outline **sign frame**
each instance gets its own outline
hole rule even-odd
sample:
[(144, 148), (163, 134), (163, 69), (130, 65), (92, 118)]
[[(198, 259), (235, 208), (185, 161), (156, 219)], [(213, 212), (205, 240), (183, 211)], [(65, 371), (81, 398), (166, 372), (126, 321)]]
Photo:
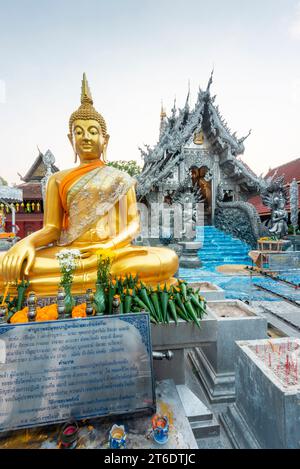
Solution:
[[(13, 324), (0, 324), (0, 341), (2, 335), (9, 330), (16, 328), (23, 328), (26, 332), (26, 328), (47, 327), (47, 325), (56, 325), (65, 326), (65, 329), (72, 325), (80, 327), (80, 325), (89, 321), (111, 321), (113, 326), (113, 321), (118, 319), (133, 325), (137, 330), (140, 325), (140, 337), (147, 350), (149, 363), (149, 370), (151, 374), (150, 379), (151, 383), (148, 390), (151, 397), (151, 402), (148, 406), (137, 408), (123, 412), (117, 411), (110, 411), (105, 414), (99, 414), (99, 412), (85, 414), (77, 417), (72, 415), (69, 418), (74, 418), (79, 421), (93, 419), (108, 419), (112, 417), (125, 418), (132, 418), (143, 415), (150, 415), (156, 412), (156, 402), (155, 383), (153, 367), (151, 330), (150, 315), (146, 312), (142, 313), (134, 313), (115, 315), (94, 316), (82, 318), (73, 318), (61, 319), (54, 321), (33, 322)], [(9, 431), (53, 425), (65, 422), (68, 418), (54, 418), (53, 420), (49, 420), (42, 422), (34, 422), (23, 425), (13, 426), (11, 427), (0, 425), (0, 434)], [(0, 362), (0, 373), (2, 367)], [(1, 402), (0, 404), (0, 412), (1, 410)]]

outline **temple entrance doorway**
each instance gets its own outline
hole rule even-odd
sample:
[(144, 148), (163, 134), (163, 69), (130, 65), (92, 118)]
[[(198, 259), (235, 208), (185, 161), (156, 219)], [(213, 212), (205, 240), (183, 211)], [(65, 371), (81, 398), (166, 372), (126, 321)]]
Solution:
[(199, 168), (195, 166), (191, 168), (191, 176), (193, 185), (197, 185), (200, 189), (202, 196), (204, 200), (204, 225), (211, 225), (212, 221), (212, 188), (211, 179), (209, 176), (209, 168), (205, 166)]

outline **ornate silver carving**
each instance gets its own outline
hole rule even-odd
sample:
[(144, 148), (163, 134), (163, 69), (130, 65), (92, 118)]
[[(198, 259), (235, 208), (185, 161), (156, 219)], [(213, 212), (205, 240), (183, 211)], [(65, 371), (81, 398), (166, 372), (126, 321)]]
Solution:
[(23, 191), (20, 189), (15, 187), (11, 187), (3, 185), (0, 184), (0, 199), (2, 199), (5, 203), (22, 202), (23, 200)]
[(266, 181), (266, 187), (262, 190), (261, 194), (262, 200), (265, 205), (270, 208), (272, 212), (271, 219), (269, 220), (268, 227), (270, 234), (280, 239), (287, 235), (288, 231), (288, 227), (287, 223), (288, 219), (288, 214), (285, 208), (287, 200), (287, 190), (284, 183), (284, 176), (277, 177), (276, 174), (272, 177)]
[(53, 173), (53, 172), (52, 168), (55, 162), (55, 158), (51, 151), (47, 150), (45, 154), (42, 155), (43, 162), (46, 168), (46, 172), (44, 177), (41, 181), (41, 185), (42, 191), (43, 200), (45, 201), (45, 197), (47, 184), (50, 177)]
[(298, 192), (298, 184), (295, 178), (293, 180), (290, 187), (290, 199), (291, 219), (291, 223), (293, 227), (294, 231), (295, 235), (298, 227), (299, 206), (298, 197), (299, 190)]

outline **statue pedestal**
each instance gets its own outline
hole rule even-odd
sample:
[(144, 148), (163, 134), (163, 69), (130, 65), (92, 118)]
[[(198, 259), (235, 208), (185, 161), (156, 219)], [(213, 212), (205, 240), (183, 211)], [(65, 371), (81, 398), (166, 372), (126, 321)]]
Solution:
[(178, 244), (183, 247), (182, 253), (179, 261), (180, 267), (187, 268), (198, 268), (202, 266), (201, 260), (198, 256), (198, 252), (202, 247), (202, 243), (198, 241), (189, 241), (185, 242), (179, 242)]

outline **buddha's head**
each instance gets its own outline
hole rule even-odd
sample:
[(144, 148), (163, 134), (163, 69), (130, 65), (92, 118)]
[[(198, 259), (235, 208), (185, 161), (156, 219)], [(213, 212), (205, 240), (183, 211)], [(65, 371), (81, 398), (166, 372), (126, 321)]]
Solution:
[(69, 134), (68, 136), (76, 155), (75, 162), (78, 154), (81, 162), (88, 162), (93, 161), (102, 157), (105, 163), (107, 146), (109, 139), (105, 121), (101, 114), (98, 113), (93, 106), (93, 102), (86, 77), (84, 73), (82, 82), (81, 105), (71, 116), (69, 122)]

